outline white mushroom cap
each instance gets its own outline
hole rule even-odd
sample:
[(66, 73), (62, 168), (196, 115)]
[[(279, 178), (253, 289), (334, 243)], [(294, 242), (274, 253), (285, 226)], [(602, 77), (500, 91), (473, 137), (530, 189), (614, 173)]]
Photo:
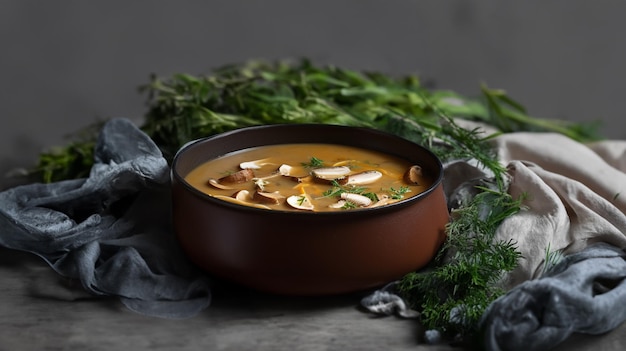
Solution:
[(310, 211), (314, 210), (314, 206), (307, 195), (303, 194), (301, 195), (295, 195), (289, 196), (286, 200), (287, 203), (291, 206), (297, 209), (306, 210), (310, 210)]
[(353, 203), (359, 206), (366, 207), (372, 204), (372, 200), (368, 197), (359, 194), (351, 193), (343, 192), (345, 193), (341, 193), (341, 198), (345, 200)]
[(312, 173), (315, 177), (326, 180), (332, 180), (345, 177), (347, 175), (351, 172), (350, 168), (343, 166), (336, 167), (328, 167), (313, 169)]
[(265, 161), (268, 159), (260, 159), (258, 160), (248, 161), (240, 163), (240, 165), (239, 165), (241, 169), (260, 169), (263, 165), (270, 164), (270, 163)]

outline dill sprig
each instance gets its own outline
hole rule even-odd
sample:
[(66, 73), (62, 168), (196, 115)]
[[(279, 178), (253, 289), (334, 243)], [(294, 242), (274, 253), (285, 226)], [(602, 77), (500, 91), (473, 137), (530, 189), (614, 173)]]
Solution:
[(450, 337), (470, 339), (476, 335), (479, 320), (488, 304), (504, 292), (498, 284), (504, 273), (516, 268), (520, 254), (514, 241), (499, 242), (494, 240), (495, 233), (501, 222), (522, 209), (521, 199), (514, 199), (507, 193), (498, 189), (481, 188), (480, 192), (466, 204), (452, 212), (453, 219), (447, 226), (447, 239), (443, 246), (429, 268), (421, 272), (408, 273), (400, 282), (399, 289), (413, 308), (421, 311), (421, 320), (426, 328), (438, 330)]
[(316, 168), (323, 167), (324, 165), (324, 161), (314, 156), (310, 158), (309, 162), (305, 162), (301, 163), (302, 166), (308, 168)]

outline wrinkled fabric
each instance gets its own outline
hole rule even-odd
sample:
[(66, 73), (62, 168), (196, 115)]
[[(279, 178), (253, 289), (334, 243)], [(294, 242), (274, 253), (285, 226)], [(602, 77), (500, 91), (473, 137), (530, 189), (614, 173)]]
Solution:
[(550, 270), (542, 278), (528, 281), (522, 283), (492, 303), (484, 314), (481, 323), (485, 349), (493, 351), (506, 350), (510, 351), (547, 350), (556, 346), (575, 332), (596, 335), (611, 331), (626, 320), (626, 308), (623, 303), (626, 299), (626, 263), (624, 251), (606, 243), (600, 243), (568, 256)]
[[(517, 268), (505, 278), (504, 287), (509, 289), (527, 280), (537, 278), (542, 274), (546, 250), (559, 251), (565, 254), (575, 253), (596, 242), (606, 242), (621, 248), (626, 248), (626, 175), (587, 146), (558, 134), (526, 133), (513, 133), (503, 135), (495, 139), (495, 148), (501, 161), (507, 165), (511, 181), (508, 191), (515, 198), (525, 196), (524, 204), (525, 210), (505, 220), (498, 229), (495, 240), (515, 240), (522, 257)], [(610, 142), (615, 147), (617, 142)], [(597, 148), (602, 143), (596, 143)]]
[(399, 296), (396, 290), (397, 281), (388, 284), (384, 287), (373, 292), (372, 294), (368, 295), (361, 299), (360, 304), (368, 311), (375, 314), (388, 316), (393, 315), (397, 315), (404, 318), (415, 318), (419, 317), (419, 312), (409, 308), (405, 301)]
[(154, 142), (127, 119), (112, 119), (103, 126), (95, 148), (95, 161), (88, 178), (63, 181), (47, 184), (35, 183), (16, 187), (0, 193), (0, 246), (30, 252), (40, 256), (56, 271), (63, 276), (79, 280), (87, 291), (98, 296), (116, 296), (131, 310), (153, 316), (173, 318), (184, 318), (193, 316), (209, 305), (211, 296), (207, 279), (193, 267), (179, 250), (171, 229), (170, 216), (169, 166)]
[[(481, 322), (485, 350), (543, 350), (556, 346), (574, 332), (596, 334), (610, 331), (626, 320), (626, 291), (624, 255), (626, 242), (626, 141), (607, 140), (586, 145), (557, 133), (504, 133), (491, 141), (498, 157), (507, 170), (508, 192), (515, 198), (523, 198), (523, 210), (503, 221), (496, 232), (495, 241), (514, 241), (522, 256), (516, 268), (502, 277), (500, 285), (509, 293), (489, 306)], [(449, 207), (453, 208), (476, 194), (475, 184), (488, 185), (491, 176), (471, 162), (459, 161), (444, 165), (444, 188)], [(398, 309), (407, 305), (396, 301), (397, 295), (387, 289), (376, 291), (361, 303), (378, 301), (379, 305), (387, 308), (369, 309), (372, 313), (402, 315)], [(545, 259), (555, 253), (564, 259), (555, 267)]]

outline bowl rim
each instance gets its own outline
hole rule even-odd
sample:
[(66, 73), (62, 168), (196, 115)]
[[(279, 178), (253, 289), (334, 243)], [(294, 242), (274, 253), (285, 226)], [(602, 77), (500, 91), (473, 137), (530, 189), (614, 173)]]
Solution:
[[(408, 206), (429, 196), (443, 181), (443, 164), (440, 158), (430, 149), (413, 141), (391, 133), (370, 127), (352, 126), (332, 124), (312, 123), (306, 123), (290, 124), (283, 123), (279, 124), (268, 124), (243, 127), (192, 140), (186, 143), (179, 148), (173, 157), (170, 169), (170, 179), (175, 180), (194, 195), (217, 205), (241, 211), (257, 212), (264, 215), (315, 216), (359, 216), (364, 214), (383, 213), (402, 207)], [(430, 186), (420, 193), (387, 205), (371, 208), (358, 208), (347, 211), (298, 211), (274, 209), (267, 209), (243, 205), (232, 202), (221, 200), (205, 193), (188, 183), (177, 169), (177, 165), (186, 152), (193, 148), (216, 139), (227, 138), (237, 134), (271, 128), (272, 129), (289, 127), (290, 128), (311, 128), (312, 125), (318, 128), (341, 129), (373, 134), (378, 134), (386, 138), (395, 138), (402, 142), (410, 144), (419, 149), (434, 161), (437, 167), (437, 175)], [(258, 146), (271, 145), (292, 144), (292, 142), (279, 142), (275, 143), (266, 143)], [(228, 151), (228, 153), (245, 149), (249, 147)], [(314, 141), (305, 141), (304, 143), (318, 143)], [(205, 160), (207, 162), (215, 157)], [(366, 147), (358, 147), (367, 149)]]

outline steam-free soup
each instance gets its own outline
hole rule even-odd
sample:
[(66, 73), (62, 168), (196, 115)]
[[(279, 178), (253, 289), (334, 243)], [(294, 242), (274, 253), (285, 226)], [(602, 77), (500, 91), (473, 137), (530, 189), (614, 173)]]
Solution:
[(193, 170), (184, 178), (190, 185), (213, 197), (243, 205), (269, 209), (301, 211), (341, 211), (384, 206), (421, 193), (431, 186), (432, 181), (420, 166), (398, 157), (375, 151), (345, 145), (327, 144), (308, 144), (286, 144), (262, 146), (233, 152), (204, 163)]

